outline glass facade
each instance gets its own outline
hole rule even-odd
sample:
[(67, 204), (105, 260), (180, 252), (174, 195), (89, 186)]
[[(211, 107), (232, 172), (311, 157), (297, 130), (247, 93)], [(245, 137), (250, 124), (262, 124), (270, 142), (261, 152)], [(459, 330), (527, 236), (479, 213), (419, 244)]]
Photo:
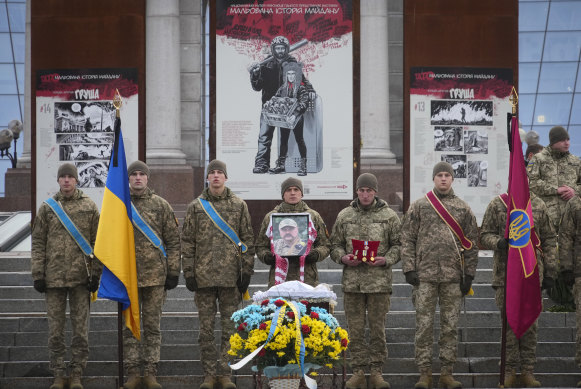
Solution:
[(563, 0), (542, 1), (538, 0), (519, 0), (519, 118), (525, 131), (534, 130), (540, 135), (540, 143), (545, 146), (549, 144), (548, 133), (553, 126), (560, 125), (566, 128), (571, 134), (571, 153), (581, 157), (581, 83), (579, 68), (581, 53), (581, 1)]
[[(23, 120), (24, 80), (25, 36), (26, 6), (26, 0), (0, 0), (0, 129), (7, 128), (9, 122), (14, 119)], [(0, 196), (4, 196), (4, 178), (6, 170), (12, 165), (7, 157), (0, 159)], [(18, 155), (22, 155), (23, 144), (22, 137), (30, 134), (22, 134), (17, 144), (18, 148)], [(9, 151), (14, 151), (13, 146)]]

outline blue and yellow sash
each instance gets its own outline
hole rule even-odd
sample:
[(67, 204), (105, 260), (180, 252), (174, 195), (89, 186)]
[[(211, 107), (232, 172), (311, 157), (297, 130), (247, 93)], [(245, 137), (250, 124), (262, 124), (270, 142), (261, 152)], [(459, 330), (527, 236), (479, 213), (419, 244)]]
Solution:
[(240, 247), (242, 253), (245, 253), (247, 251), (247, 247), (240, 239), (234, 230), (228, 224), (219, 214), (210, 202), (204, 199), (198, 198), (203, 210), (206, 214), (212, 221), (219, 230), (238, 247)]
[(69, 217), (59, 203), (52, 198), (50, 198), (44, 201), (53, 211), (56, 215), (62, 224), (72, 237), (75, 241), (84, 254), (88, 256), (93, 257), (93, 249), (90, 244), (87, 240), (78, 229), (74, 223)]
[(168, 257), (164, 247), (161, 239), (157, 235), (148, 223), (142, 217), (132, 202), (131, 204), (132, 210), (132, 220), (135, 227), (156, 247), (160, 250), (165, 257)]

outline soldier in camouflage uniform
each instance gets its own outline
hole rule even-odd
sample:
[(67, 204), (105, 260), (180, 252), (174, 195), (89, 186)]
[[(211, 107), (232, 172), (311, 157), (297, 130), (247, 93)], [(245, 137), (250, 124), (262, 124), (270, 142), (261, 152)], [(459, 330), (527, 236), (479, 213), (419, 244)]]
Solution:
[[(292, 177), (285, 180), (281, 185), (281, 195), (284, 201), (278, 205), (264, 217), (260, 230), (255, 243), (257, 256), (260, 261), (270, 266), (269, 282), (268, 286), (271, 287), (275, 284), (275, 257), (270, 248), (270, 241), (266, 234), (267, 229), (269, 225), (272, 213), (309, 213), (314, 226), (317, 232), (317, 236), (313, 244), (309, 253), (305, 259), (304, 278), (304, 282), (312, 286), (316, 286), (318, 282), (317, 262), (323, 261), (329, 254), (329, 240), (325, 223), (319, 213), (311, 208), (302, 200), (303, 194), (303, 189), (302, 182), (296, 178)], [(299, 260), (295, 257), (290, 257), (288, 266), (287, 281), (300, 280), (300, 265)]]
[[(55, 377), (54, 383), (50, 389), (61, 389), (65, 387), (66, 379), (65, 351), (65, 329), (67, 298), (69, 302), (72, 333), (70, 371), (71, 379), (69, 383), (71, 389), (82, 389), (81, 376), (87, 362), (89, 353), (88, 336), (90, 301), (90, 293), (97, 290), (103, 265), (94, 257), (90, 258), (85, 255), (54, 212), (47, 204), (43, 203), (37, 212), (32, 231), (32, 253), (31, 268), (34, 287), (39, 293), (46, 293), (46, 300), (49, 331), (48, 341), (49, 357), (49, 366)], [(53, 196), (92, 247), (95, 242), (99, 218), (99, 212), (94, 202), (80, 190), (76, 189), (78, 179), (77, 168), (68, 162), (58, 168), (58, 183), (61, 190)]]
[[(151, 228), (157, 237), (161, 240), (167, 256), (148, 239), (146, 235), (134, 226), (134, 236), (136, 256), (139, 299), (143, 333), (141, 343), (134, 338), (131, 330), (126, 327), (123, 332), (125, 355), (125, 362), (128, 372), (128, 379), (123, 388), (134, 389), (139, 387), (141, 381), (147, 389), (157, 389), (161, 388), (156, 379), (158, 362), (160, 358), (161, 336), (160, 324), (163, 305), (166, 297), (166, 290), (174, 289), (178, 284), (180, 268), (180, 237), (178, 223), (172, 208), (167, 201), (155, 194), (148, 186), (150, 171), (147, 165), (140, 161), (135, 161), (128, 168), (129, 182), (132, 202), (141, 217)], [(142, 366), (144, 370), (144, 379), (140, 378)]]
[(559, 224), (567, 202), (576, 194), (581, 194), (581, 160), (569, 152), (570, 141), (568, 133), (563, 127), (557, 126), (551, 129), (549, 133), (550, 144), (542, 151), (532, 157), (527, 166), (530, 190), (542, 199), (547, 206), (555, 231), (559, 231)]
[[(392, 266), (400, 261), (400, 219), (385, 201), (376, 196), (378, 188), (376, 177), (368, 172), (358, 176), (356, 184), (357, 198), (346, 208), (339, 213), (331, 235), (331, 257), (333, 261), (344, 265), (342, 281), (345, 310), (351, 340), (349, 348), (353, 373), (345, 386), (350, 389), (366, 389), (365, 369), (370, 368), (370, 388), (387, 388), (391, 386), (382, 378), (382, 367), (388, 355), (385, 333), (385, 321), (390, 305), (390, 297), (392, 290)], [(364, 262), (354, 257), (352, 239), (374, 241), (381, 241), (374, 261), (368, 260)], [(366, 319), (369, 324), (369, 341), (365, 336)]]
[[(209, 185), (197, 199), (190, 203), (187, 210), (182, 233), (182, 266), (187, 288), (195, 293), (195, 302), (198, 308), (200, 325), (199, 342), (201, 357), (205, 378), (199, 389), (212, 389), (218, 384), (224, 389), (237, 388), (230, 380), (231, 370), (227, 363), (233, 358), (228, 355), (230, 337), (235, 329), (230, 317), (238, 308), (243, 293), (248, 288), (254, 265), (253, 231), (251, 225), (251, 220), (246, 203), (232, 192), (225, 184), (227, 177), (226, 165), (222, 161), (214, 160), (209, 163), (207, 170), (207, 178)], [(205, 212), (199, 199), (206, 199), (249, 249), (243, 253), (213, 222)], [(219, 357), (214, 342), (214, 326), (217, 309), (216, 300), (219, 305), (222, 335), (221, 340), (221, 348)]]
[[(506, 220), (507, 210), (506, 205), (500, 196), (496, 196), (489, 204), (483, 218), (481, 230), (481, 243), (484, 248), (494, 250), (492, 286), (495, 290), (495, 298), (497, 306), (502, 311), (504, 307), (506, 268), (508, 256), (508, 242), (504, 237), (506, 226)], [(525, 387), (540, 387), (540, 383), (534, 378), (534, 366), (536, 362), (537, 330), (539, 323), (535, 322), (520, 339), (517, 339), (512, 330), (507, 327), (506, 336), (506, 369), (504, 387), (516, 387), (517, 383), (516, 369), (521, 368), (521, 380)], [(537, 261), (543, 289), (551, 288), (557, 275), (556, 245), (557, 238), (545, 203), (532, 193), (531, 201), (535, 230), (541, 241), (542, 252), (537, 251)]]
[(432, 369), (433, 327), (436, 304), (440, 305), (440, 337), (439, 341), (441, 372), (439, 386), (445, 388), (460, 388), (461, 383), (453, 379), (452, 374), (457, 355), (457, 326), (459, 318), (462, 296), (468, 293), (475, 275), (478, 259), (478, 229), (475, 218), (468, 204), (456, 196), (451, 186), (453, 182), (453, 168), (448, 162), (439, 162), (433, 168), (434, 193), (463, 230), (465, 237), (473, 244), (469, 250), (464, 250), (464, 265), (461, 258), (462, 244), (424, 196), (410, 205), (402, 226), (402, 268), (408, 283), (414, 286), (413, 299), (416, 311), (415, 359), (421, 375), (414, 388), (429, 388), (432, 383)]
[[(562, 278), (568, 287), (573, 287), (576, 307), (576, 326), (577, 330), (576, 337), (576, 363), (581, 369), (581, 200), (579, 196), (576, 196), (567, 203), (562, 220), (558, 240), (560, 268)], [(576, 386), (581, 388), (581, 381), (579, 381)]]
[(298, 234), (298, 224), (292, 219), (284, 219), (278, 225), (280, 236), (285, 238), (275, 240), (273, 244), (275, 253), (277, 253), (282, 256), (301, 256), (305, 251), (307, 246), (307, 242), (302, 240)]

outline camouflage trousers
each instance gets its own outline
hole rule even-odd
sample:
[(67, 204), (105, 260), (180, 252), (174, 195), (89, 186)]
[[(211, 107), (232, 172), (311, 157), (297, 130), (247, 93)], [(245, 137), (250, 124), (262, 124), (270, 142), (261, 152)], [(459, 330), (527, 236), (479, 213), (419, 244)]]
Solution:
[(65, 339), (65, 331), (67, 298), (68, 298), (70, 310), (70, 318), (72, 331), (71, 350), (71, 360), (69, 364), (70, 370), (82, 374), (87, 362), (89, 353), (88, 337), (89, 325), (90, 301), (90, 294), (84, 284), (73, 288), (48, 288), (45, 296), (47, 308), (47, 312), (49, 331), (48, 341), (49, 359), (49, 367), (54, 375), (63, 375), (66, 370), (65, 359), (66, 350)]
[[(520, 367), (522, 371), (533, 371), (536, 363), (537, 332), (538, 328), (538, 319), (519, 340), (517, 339), (514, 333), (507, 324), (506, 337), (506, 368), (514, 369), (516, 370)], [(502, 312), (504, 300), (504, 287), (496, 287), (495, 298), (496, 304), (500, 311)]]
[(140, 372), (142, 365), (145, 372), (153, 376), (157, 375), (157, 367), (160, 359), (161, 337), (160, 323), (161, 319), (163, 305), (166, 298), (166, 293), (164, 286), (138, 287), (141, 318), (142, 337), (141, 341), (135, 339), (130, 329), (126, 327), (123, 329), (124, 351), (124, 360), (128, 372)]
[[(344, 295), (344, 302), (350, 340), (349, 349), (349, 353), (351, 357), (351, 364), (354, 371), (359, 369), (376, 368), (381, 370), (388, 354), (385, 331), (386, 314), (388, 313), (390, 305), (390, 293), (350, 293), (346, 292)], [(369, 339), (367, 340), (365, 335), (366, 331), (366, 320), (369, 326)]]
[[(194, 296), (199, 315), (200, 327), (198, 341), (200, 349), (202, 366), (205, 376), (230, 376), (231, 370), (227, 363), (233, 360), (232, 356), (228, 355), (228, 351), (230, 347), (229, 341), (235, 330), (234, 324), (230, 319), (233, 313), (238, 309), (242, 296), (236, 287), (212, 287), (208, 288), (202, 288), (197, 291)], [(220, 350), (219, 358), (215, 342), (214, 330), (216, 314), (220, 312), (221, 335)]]
[(462, 297), (458, 282), (439, 283), (421, 282), (419, 286), (414, 288), (412, 298), (416, 311), (415, 356), (416, 364), (419, 369), (431, 368), (432, 360), (434, 333), (433, 329), (434, 323), (436, 306), (437, 302), (440, 307), (440, 324), (439, 357), (442, 368), (452, 368), (456, 361), (458, 337), (457, 326), (459, 319)]

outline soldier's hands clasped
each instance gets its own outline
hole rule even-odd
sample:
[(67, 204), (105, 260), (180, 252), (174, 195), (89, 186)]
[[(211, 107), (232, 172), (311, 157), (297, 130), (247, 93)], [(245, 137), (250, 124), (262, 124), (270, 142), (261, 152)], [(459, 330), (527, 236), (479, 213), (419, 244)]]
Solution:
[(40, 279), (38, 280), (34, 280), (34, 285), (33, 285), (35, 290), (40, 293), (45, 293), (46, 291), (46, 282), (44, 279)]
[(191, 276), (192, 277), (186, 277), (186, 285), (187, 289), (193, 292), (195, 292), (198, 290), (198, 286), (195, 277)]
[(416, 271), (410, 271), (406, 273), (405, 274), (406, 282), (411, 285), (414, 286), (418, 286), (420, 282)]
[(167, 290), (171, 290), (177, 287), (177, 286), (179, 282), (179, 276), (173, 275), (167, 275), (166, 280), (164, 285), (164, 289)]
[(473, 281), (473, 277), (469, 275), (465, 275), (463, 280), (460, 283), (460, 289), (462, 293), (463, 296), (467, 295), (471, 288), (472, 283)]

